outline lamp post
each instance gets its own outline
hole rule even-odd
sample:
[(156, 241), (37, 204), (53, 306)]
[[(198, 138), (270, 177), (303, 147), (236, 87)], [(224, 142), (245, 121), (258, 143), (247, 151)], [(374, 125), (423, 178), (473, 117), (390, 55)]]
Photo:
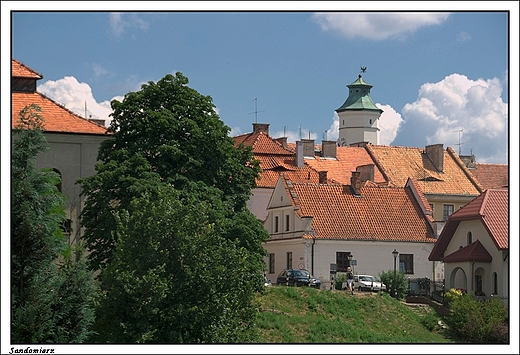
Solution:
[(397, 250), (395, 248), (392, 253), (394, 258), (394, 275), (392, 285), (392, 297), (396, 298), (396, 262), (398, 254), (399, 254)]

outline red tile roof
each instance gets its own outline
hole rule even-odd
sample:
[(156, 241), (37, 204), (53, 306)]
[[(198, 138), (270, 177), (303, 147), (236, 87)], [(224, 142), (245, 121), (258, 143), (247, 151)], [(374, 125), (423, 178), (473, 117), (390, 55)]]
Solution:
[(269, 136), (266, 132), (260, 131), (234, 137), (236, 147), (242, 144), (253, 147), (253, 156), (260, 162), (261, 172), (259, 179), (257, 179), (257, 187), (266, 188), (274, 188), (281, 173), (286, 173), (292, 179), (296, 181), (309, 182), (319, 182), (319, 177), (318, 172), (306, 165), (299, 168), (295, 165), (294, 152), (286, 148), (279, 142)]
[(473, 262), (473, 261), (484, 262), (492, 262), (492, 257), (478, 239), (476, 241), (458, 250), (447, 256), (442, 259), (443, 262), (464, 262), (468, 261)]
[[(39, 106), (43, 111), (39, 113), (44, 119), (42, 130), (46, 132), (68, 133), (91, 134), (102, 135), (106, 134), (107, 129), (103, 126), (83, 118), (39, 92), (17, 92), (12, 92), (12, 129), (19, 124), (19, 112), (29, 105), (34, 104)], [(42, 75), (38, 73), (14, 59), (12, 59), (12, 78), (25, 78), (37, 80), (41, 79)]]
[(312, 226), (315, 232), (315, 238), (322, 239), (337, 239), (383, 241), (434, 242), (432, 226), (422, 212), (420, 207), (409, 188), (381, 186), (367, 181), (361, 189), (361, 197), (353, 195), (350, 185), (334, 184), (299, 183), (288, 180), (285, 175), (282, 181), (294, 206), (299, 208), (296, 213), (301, 217), (306, 216), (313, 216)]
[[(336, 159), (325, 158), (317, 156), (312, 159), (305, 159), (305, 163), (317, 171), (327, 171), (327, 177), (333, 181), (342, 184), (350, 184), (351, 175), (352, 171), (356, 171), (356, 168), (363, 165), (374, 164), (374, 162), (364, 147), (353, 147), (341, 146), (336, 148)], [(385, 183), (386, 181), (379, 168), (375, 165), (374, 170), (374, 181), (378, 183)]]
[(443, 229), (435, 246), (430, 255), (430, 260), (441, 260), (447, 247), (449, 244), (460, 222), (467, 220), (480, 220), (488, 232), (490, 237), (496, 246), (498, 250), (508, 250), (509, 227), (508, 218), (508, 189), (489, 189), (451, 215)]
[(387, 177), (398, 186), (404, 186), (408, 178), (410, 177), (418, 181), (426, 195), (433, 194), (473, 195), (478, 196), (482, 190), (477, 181), (474, 180), (461, 160), (456, 155), (452, 148), (448, 147), (444, 152), (443, 157), (443, 172), (439, 172), (425, 153), (423, 148), (374, 145), (368, 144), (367, 149), (369, 153), (373, 158), (383, 175)]
[(480, 182), (484, 189), (496, 189), (507, 188), (509, 185), (509, 172), (507, 164), (489, 164), (477, 163), (475, 169), (468, 169), (476, 178)]
[(26, 106), (32, 104), (38, 105), (42, 110), (41, 114), (44, 119), (44, 123), (43, 131), (47, 132), (68, 133), (93, 134), (106, 134), (106, 128), (102, 126), (83, 118), (42, 94), (37, 92), (33, 93), (21, 93), (17, 92), (12, 94), (12, 125), (13, 129), (18, 123), (19, 119), (19, 112)]
[(14, 59), (12, 59), (12, 77), (32, 78), (38, 80), (43, 78), (43, 76), (32, 69), (28, 67), (22, 63)]

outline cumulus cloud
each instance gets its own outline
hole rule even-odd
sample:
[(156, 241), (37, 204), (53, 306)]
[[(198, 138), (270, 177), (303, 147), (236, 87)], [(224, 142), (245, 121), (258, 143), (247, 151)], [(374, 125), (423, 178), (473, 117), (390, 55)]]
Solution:
[[(93, 96), (92, 91), (89, 85), (85, 83), (79, 83), (73, 76), (67, 76), (63, 78), (55, 81), (49, 80), (38, 86), (38, 91), (66, 107), (66, 108), (85, 118), (85, 103), (87, 108), (87, 118), (100, 119), (105, 120), (105, 125), (108, 126), (112, 117), (108, 117), (112, 112), (110, 105), (110, 101), (105, 101), (98, 103)], [(117, 96), (112, 99), (122, 100), (123, 96)]]
[(124, 33), (127, 28), (135, 28), (139, 29), (144, 30), (148, 29), (148, 23), (137, 16), (137, 14), (131, 14), (116, 12), (114, 12), (109, 14), (109, 22), (111, 31), (114, 36), (119, 37)]
[[(475, 154), (478, 162), (507, 163), (507, 134), (508, 104), (503, 102), (501, 96), (503, 88), (499, 78), (472, 80), (463, 75), (457, 74), (451, 74), (439, 82), (423, 84), (419, 90), (417, 100), (404, 106), (401, 113), (404, 119), (393, 142), (394, 145), (421, 146), (440, 143), (453, 147), (456, 151), (460, 148), (463, 155)], [(459, 131), (462, 135), (459, 146)]]
[(449, 13), (439, 13), (431, 12), (423, 13), (419, 12), (413, 13), (412, 12), (400, 13), (396, 12), (388, 13), (340, 13), (337, 12), (333, 13), (317, 13), (313, 15), (313, 20), (325, 31), (335, 32), (348, 39), (353, 39), (357, 38), (373, 40), (398, 39), (401, 40), (423, 27), (442, 24), (450, 15)]

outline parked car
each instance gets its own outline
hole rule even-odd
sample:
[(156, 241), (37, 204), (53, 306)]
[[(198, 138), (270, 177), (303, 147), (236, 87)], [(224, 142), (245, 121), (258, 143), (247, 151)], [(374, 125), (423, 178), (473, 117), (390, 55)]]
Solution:
[(278, 275), (276, 283), (279, 285), (298, 286), (296, 287), (305, 286), (310, 286), (319, 289), (321, 288), (321, 281), (313, 276), (309, 271), (305, 270), (291, 269), (287, 269), (289, 270), (284, 270)]
[[(386, 285), (382, 283), (378, 279), (371, 275), (354, 275), (353, 284), (353, 289), (355, 290), (362, 291), (366, 290), (371, 291), (376, 291), (386, 290)], [(347, 289), (347, 282), (343, 282), (342, 287), (343, 291)]]

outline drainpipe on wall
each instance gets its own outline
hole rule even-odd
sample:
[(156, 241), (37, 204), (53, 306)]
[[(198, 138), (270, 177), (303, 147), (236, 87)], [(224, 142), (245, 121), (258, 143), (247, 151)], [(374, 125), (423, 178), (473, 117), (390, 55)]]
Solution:
[(313, 241), (311, 247), (311, 274), (314, 275), (314, 245), (316, 240), (314, 236), (313, 239), (312, 237)]
[(475, 261), (472, 262), (471, 275), (471, 290), (474, 295), (474, 267)]

